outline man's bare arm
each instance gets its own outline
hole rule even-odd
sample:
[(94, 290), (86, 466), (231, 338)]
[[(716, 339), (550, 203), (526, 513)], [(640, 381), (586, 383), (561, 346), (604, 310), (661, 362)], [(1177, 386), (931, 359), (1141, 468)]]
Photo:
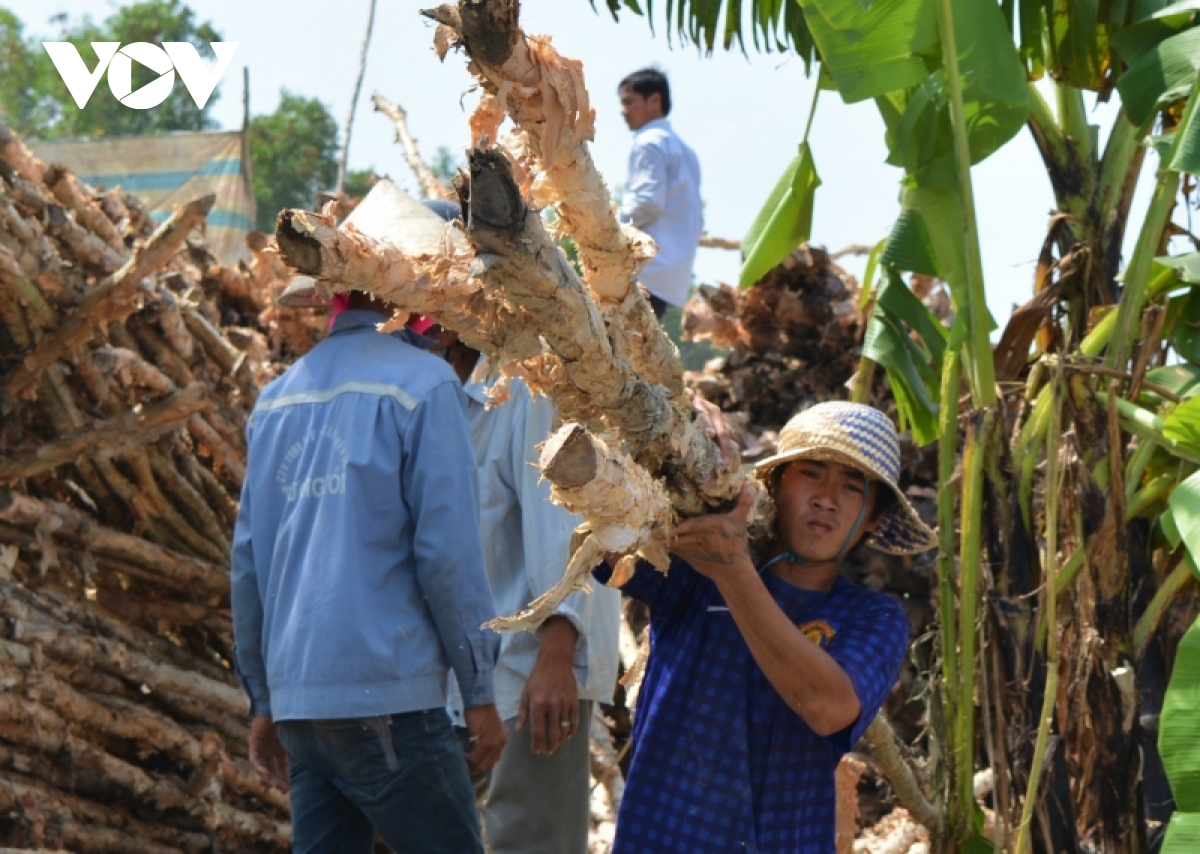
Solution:
[(802, 717), (818, 735), (829, 736), (853, 724), (862, 712), (859, 699), (848, 676), (831, 656), (803, 634), (779, 607), (751, 565), (746, 565), (725, 575), (717, 584), (741, 633), (748, 645), (754, 658), (772, 685), (792, 710)]
[(848, 676), (830, 655), (802, 634), (773, 599), (756, 570), (749, 555), (746, 526), (752, 506), (752, 495), (745, 488), (732, 512), (688, 519), (676, 527), (670, 550), (688, 562), (695, 570), (714, 580), (754, 658), (780, 696), (818, 735), (829, 736), (854, 723), (861, 713), (861, 703)]

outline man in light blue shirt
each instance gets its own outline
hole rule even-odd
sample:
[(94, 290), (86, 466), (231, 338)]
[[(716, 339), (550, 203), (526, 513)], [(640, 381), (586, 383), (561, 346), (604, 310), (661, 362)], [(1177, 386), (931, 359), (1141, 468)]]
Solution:
[[(617, 677), (620, 595), (618, 590), (598, 585), (591, 593), (578, 592), (567, 598), (537, 633), (522, 632), (502, 635), (496, 678), (496, 702), (510, 739), (489, 780), (484, 825), (492, 854), (586, 854), (588, 849), (590, 778), (590, 725), (594, 702), (611, 702)], [(481, 518), (486, 565), (497, 610), (504, 615), (519, 612), (561, 580), (569, 558), (571, 533), (582, 520), (550, 501), (549, 484), (539, 477), (537, 447), (551, 433), (556, 414), (548, 398), (532, 395), (521, 379), (510, 380), (507, 403), (488, 409), (488, 393), (496, 381), (469, 381), (480, 354), (458, 341), (453, 332), (432, 333), (465, 384), (468, 413), (480, 478)], [(452, 697), (452, 717), (459, 715)]]
[[(485, 771), (495, 763), (507, 738), (495, 706), (493, 674), (499, 638), (479, 627), (495, 615), (484, 565), (475, 461), (460, 381), (445, 362), (419, 349), (411, 338), (376, 331), (392, 308), (356, 291), (326, 339), (263, 390), (247, 424), (248, 466), (233, 545), (232, 588), (237, 668), (252, 702), (251, 760), (262, 775), (291, 792), (295, 852), (371, 852), (376, 830), (395, 850), (455, 853), (484, 851), (467, 770)], [(474, 741), (465, 761), (445, 710), (447, 674), (451, 666), (467, 706), (466, 723)], [(429, 211), (393, 198), (392, 223)], [(380, 183), (362, 204), (394, 192)]]
[(627, 76), (618, 87), (623, 117), (634, 134), (620, 218), (649, 235), (657, 243), (658, 252), (646, 265), (638, 279), (651, 295), (651, 303), (660, 318), (667, 305), (684, 306), (690, 289), (693, 265), (703, 226), (699, 164), (696, 155), (677, 135), (666, 118), (671, 109), (669, 85), (664, 74), (656, 69), (643, 69)]

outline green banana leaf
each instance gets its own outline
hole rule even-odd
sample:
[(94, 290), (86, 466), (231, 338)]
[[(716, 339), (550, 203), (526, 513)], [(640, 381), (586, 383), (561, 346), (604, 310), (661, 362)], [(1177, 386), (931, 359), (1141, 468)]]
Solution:
[(847, 103), (853, 103), (919, 85), (929, 74), (927, 57), (936, 57), (938, 43), (935, 5), (929, 0), (875, 0), (867, 9), (857, 0), (796, 0), (802, 8), (814, 41), (819, 49), (823, 65), (827, 69)]
[(1191, 104), (1184, 114), (1181, 126), (1177, 128), (1169, 164), (1171, 170), (1193, 174), (1200, 174), (1200, 110)]
[(1193, 288), (1185, 298), (1177, 320), (1175, 321), (1170, 340), (1173, 347), (1180, 356), (1190, 363), (1200, 365), (1200, 288)]
[(1163, 419), (1163, 435), (1175, 441), (1196, 453), (1200, 453), (1200, 397), (1193, 397), (1175, 406)]
[(1200, 252), (1174, 256), (1162, 256), (1155, 258), (1151, 273), (1152, 278), (1156, 277), (1165, 269), (1172, 269), (1176, 277), (1181, 283), (1200, 285)]
[(1162, 387), (1184, 399), (1200, 395), (1200, 364), (1189, 364), (1166, 365), (1147, 372), (1146, 379), (1150, 382)]
[(1192, 26), (1195, 22), (1196, 12), (1200, 11), (1200, 0), (1184, 0), (1157, 11), (1148, 17), (1117, 31), (1111, 38), (1112, 45), (1121, 58), (1127, 63), (1131, 64), (1135, 62), (1156, 45), (1165, 39)]
[(902, 429), (911, 429), (915, 441), (922, 445), (936, 440), (938, 433), (938, 398), (942, 359), (946, 348), (948, 333), (906, 285), (895, 270), (889, 268), (877, 293), (875, 306), (863, 341), (863, 355), (885, 368), (895, 398)]
[(910, 207), (904, 207), (887, 240), (881, 259), (883, 265), (931, 276), (941, 275), (934, 257), (932, 241), (924, 220), (919, 211)]
[(1171, 512), (1171, 521), (1178, 535), (1177, 539), (1171, 537), (1172, 545), (1176, 547), (1182, 542), (1196, 561), (1200, 561), (1200, 472), (1196, 472), (1176, 486), (1168, 501)]
[(1160, 854), (1196, 854), (1200, 849), (1200, 813), (1187, 813), (1177, 812), (1172, 815)]
[(1067, 85), (1082, 89), (1096, 90), (1102, 87), (1109, 50), (1107, 21), (1101, 21), (1102, 0), (1051, 0), (1047, 13), (1050, 17), (1049, 38), (1052, 61), (1048, 64), (1054, 71), (1055, 79)]
[(1163, 854), (1195, 854), (1200, 844), (1200, 716), (1195, 711), (1200, 708), (1200, 618), (1181, 639), (1162, 707), (1158, 746), (1178, 811), (1172, 816), (1162, 850)]
[(801, 144), (799, 152), (778, 182), (742, 242), (742, 251), (745, 258), (739, 277), (739, 285), (743, 288), (751, 286), (785, 258), (810, 236), (812, 223), (815, 192), (821, 182), (816, 172), (810, 147), (806, 141)]
[[(668, 39), (674, 34), (684, 41), (690, 41), (711, 53), (720, 37), (721, 45), (727, 50), (735, 43), (744, 50), (742, 0), (666, 0), (656, 5), (665, 11)], [(816, 58), (812, 38), (799, 5), (793, 0), (753, 0), (749, 4), (751, 36), (755, 49), (765, 51), (793, 51), (804, 59), (807, 67)], [(615, 21), (623, 9), (646, 18), (654, 32), (656, 0), (603, 0)], [(725, 27), (718, 26), (724, 11)], [(589, 0), (594, 10), (598, 0)]]
[(1200, 28), (1193, 28), (1169, 37), (1145, 52), (1118, 80), (1117, 87), (1124, 107), (1134, 123), (1140, 125), (1150, 118), (1156, 109), (1170, 104), (1187, 96), (1200, 69)]
[[(1163, 854), (1192, 854), (1200, 849), (1200, 714), (1196, 714), (1200, 706), (1200, 619), (1198, 619), (1180, 641), (1161, 713), (1158, 746), (1178, 811), (1172, 816), (1162, 850)], [(1169, 500), (1170, 522), (1190, 554), (1194, 571), (1200, 559), (1200, 471), (1176, 486)]]

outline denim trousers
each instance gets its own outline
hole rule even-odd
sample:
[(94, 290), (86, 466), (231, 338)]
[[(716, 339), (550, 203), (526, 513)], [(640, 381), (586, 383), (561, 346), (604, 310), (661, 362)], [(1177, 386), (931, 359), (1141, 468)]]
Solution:
[(278, 722), (277, 731), (288, 756), (291, 791), (293, 849), (296, 854), (371, 854), (377, 831), (396, 854), (483, 854), (480, 828), (473, 791), (462, 752), (445, 710), (437, 709), (369, 718)]

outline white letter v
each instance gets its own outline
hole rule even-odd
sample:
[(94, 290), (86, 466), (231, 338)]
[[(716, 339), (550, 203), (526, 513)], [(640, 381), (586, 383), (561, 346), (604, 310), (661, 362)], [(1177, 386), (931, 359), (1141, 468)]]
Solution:
[(238, 43), (211, 42), (211, 47), (217, 58), (217, 63), (212, 75), (205, 74), (205, 66), (201, 59), (195, 46), (187, 42), (165, 42), (161, 44), (167, 53), (198, 108), (203, 109), (216, 85), (238, 47)]
[(96, 42), (90, 43), (99, 60), (94, 71), (89, 72), (76, 47), (71, 42), (44, 42), (43, 45), (80, 110), (85, 107), (104, 72), (120, 47), (120, 42)]

